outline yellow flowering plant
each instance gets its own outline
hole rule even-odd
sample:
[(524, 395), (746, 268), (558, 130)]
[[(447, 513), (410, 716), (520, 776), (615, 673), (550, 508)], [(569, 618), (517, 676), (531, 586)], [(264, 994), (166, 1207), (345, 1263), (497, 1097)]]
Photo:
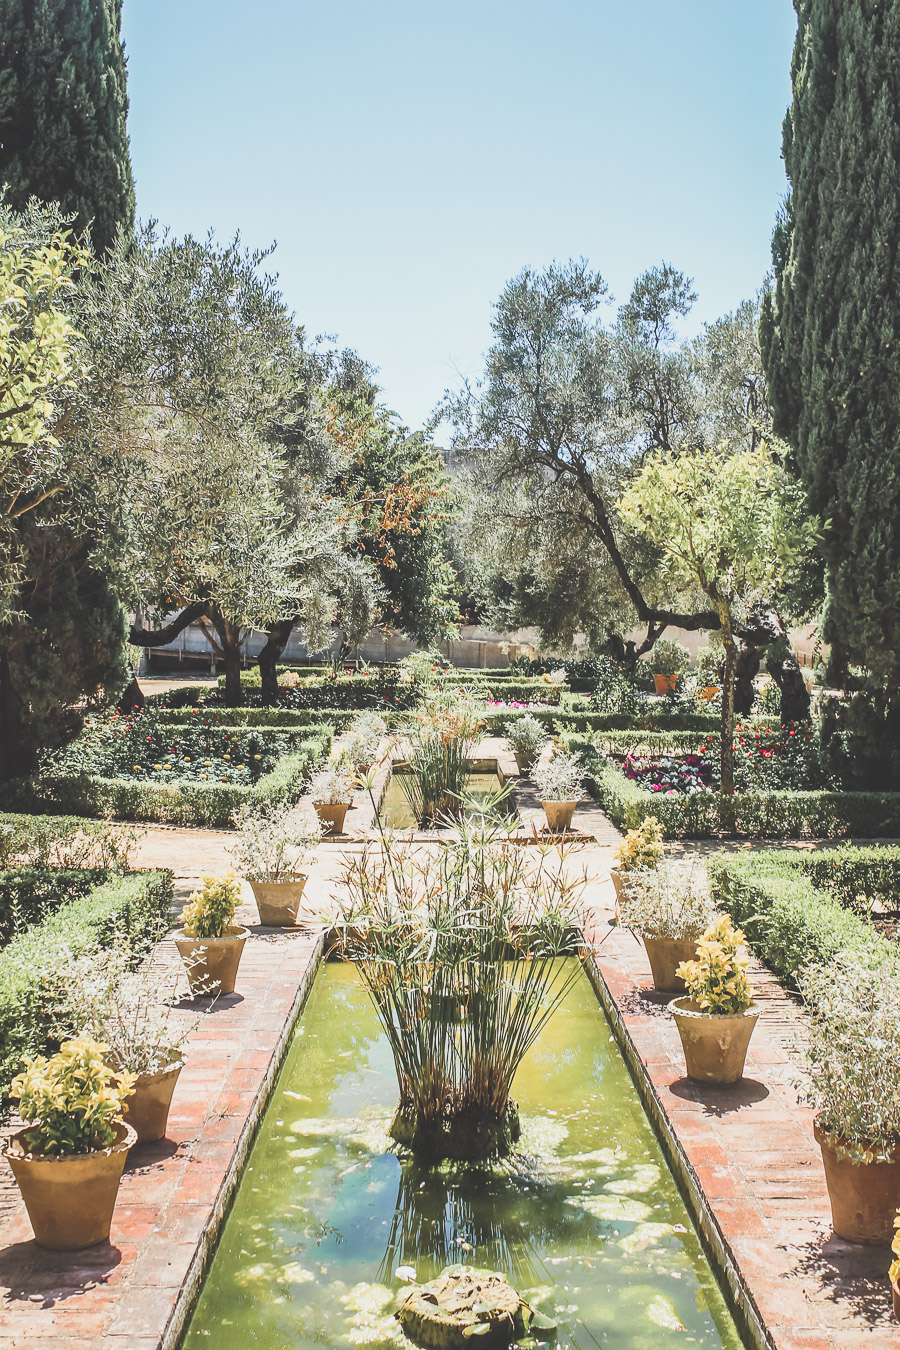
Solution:
[(240, 885), (233, 872), (223, 877), (205, 877), (202, 889), (193, 893), (182, 911), (182, 920), (186, 936), (200, 938), (220, 938), (232, 924), (240, 893)]
[(105, 1059), (109, 1046), (86, 1035), (64, 1043), (56, 1054), (49, 1058), (40, 1055), (25, 1061), (23, 1071), (11, 1082), (10, 1095), (19, 1102), (19, 1113), (24, 1121), (33, 1125), (24, 1132), (24, 1140), (33, 1152), (55, 1156), (79, 1155), (111, 1146), (115, 1141), (115, 1125), (120, 1121), (125, 1100), (134, 1091), (135, 1075), (121, 1070), (113, 1070)]
[(894, 1258), (889, 1268), (889, 1278), (892, 1284), (896, 1284), (900, 1279), (900, 1210), (894, 1220), (895, 1233), (891, 1244), (891, 1248)]
[(677, 975), (684, 980), (690, 997), (702, 1010), (712, 1014), (731, 1015), (743, 1012), (752, 1002), (752, 992), (747, 976), (749, 958), (741, 952), (746, 937), (742, 931), (734, 928), (728, 915), (721, 915), (713, 921), (697, 944), (697, 959), (681, 963), (677, 969)]
[(620, 871), (627, 872), (638, 870), (654, 870), (663, 856), (663, 830), (656, 817), (650, 816), (645, 818), (637, 829), (629, 830), (624, 839), (617, 846), (613, 856)]

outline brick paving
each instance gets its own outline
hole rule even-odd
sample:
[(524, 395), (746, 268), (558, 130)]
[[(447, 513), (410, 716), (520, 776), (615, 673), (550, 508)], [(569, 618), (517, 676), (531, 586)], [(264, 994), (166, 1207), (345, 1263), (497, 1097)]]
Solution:
[[(844, 1244), (832, 1235), (824, 1176), (808, 1110), (798, 1103), (796, 1050), (804, 1029), (801, 1010), (770, 973), (755, 963), (752, 972), (763, 1014), (750, 1045), (746, 1079), (734, 1087), (705, 1087), (685, 1080), (679, 1039), (661, 998), (653, 996), (644, 949), (628, 932), (610, 925), (613, 899), (608, 871), (618, 832), (592, 803), (583, 803), (575, 818), (584, 843), (574, 849), (577, 865), (593, 872), (590, 954), (598, 987), (650, 1113), (682, 1178), (700, 1225), (751, 1325), (759, 1329), (749, 1342), (786, 1350), (874, 1350), (900, 1344), (900, 1330), (891, 1318), (887, 1251)], [(238, 917), (251, 928), (234, 998), (223, 999), (190, 1033), (187, 1066), (176, 1089), (168, 1140), (137, 1148), (123, 1179), (109, 1244), (67, 1255), (38, 1250), (5, 1166), (0, 1173), (0, 1350), (174, 1350), (192, 1291), (196, 1289), (314, 966), (319, 938), (313, 929), (279, 933), (259, 928), (248, 888)], [(143, 832), (134, 866), (171, 866), (180, 903), (203, 875), (228, 872), (232, 832), (151, 827)], [(345, 856), (359, 849), (373, 822), (360, 795), (346, 840), (319, 850), (306, 890), (310, 914), (333, 914)], [(525, 824), (540, 813), (540, 801), (527, 781), (517, 783), (517, 808)], [(516, 769), (503, 743), (496, 741), (496, 754), (510, 778)], [(172, 943), (159, 947), (156, 959), (178, 961)], [(717, 845), (685, 845), (685, 851), (706, 853)]]

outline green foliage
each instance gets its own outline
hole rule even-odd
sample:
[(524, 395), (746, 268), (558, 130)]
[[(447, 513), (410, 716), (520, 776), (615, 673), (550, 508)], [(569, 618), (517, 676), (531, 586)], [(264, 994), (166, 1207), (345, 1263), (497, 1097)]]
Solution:
[(182, 912), (181, 918), (186, 936), (200, 938), (221, 938), (234, 921), (235, 911), (240, 898), (240, 884), (232, 873), (224, 877), (205, 877), (202, 888), (192, 893)]
[(134, 1090), (135, 1075), (111, 1068), (104, 1058), (108, 1046), (86, 1035), (64, 1043), (52, 1057), (37, 1056), (27, 1061), (23, 1070), (12, 1082), (9, 1095), (18, 1100), (19, 1115), (30, 1125), (23, 1138), (34, 1153), (60, 1157), (80, 1155), (109, 1147), (115, 1142), (115, 1126), (120, 1122), (126, 1099)]
[(332, 734), (330, 728), (323, 728), (302, 738), (294, 750), (279, 757), (272, 770), (251, 786), (216, 783), (185, 782), (169, 784), (133, 779), (105, 779), (88, 775), (50, 776), (7, 785), (3, 796), (6, 801), (43, 810), (113, 816), (120, 820), (150, 820), (179, 825), (228, 826), (237, 810), (245, 805), (260, 808), (296, 801), (313, 770), (330, 749)]
[(84, 0), (78, 5), (36, 7), (27, 0), (2, 0), (0, 7), (0, 148), (0, 181), (6, 182), (8, 199), (16, 209), (23, 210), (32, 196), (44, 202), (59, 201), (64, 212), (74, 215), (78, 232), (90, 227), (93, 246), (100, 253), (110, 245), (119, 227), (129, 236), (134, 222), (135, 199), (126, 128), (127, 108), (125, 57), (120, 37), (121, 0)]
[(39, 922), (51, 912), (98, 885), (108, 874), (101, 868), (62, 869), (31, 866), (0, 870), (0, 947), (33, 924)]
[(8, 1096), (8, 1086), (24, 1056), (45, 1053), (52, 1035), (54, 1011), (48, 1004), (47, 985), (73, 958), (97, 951), (105, 945), (114, 930), (124, 935), (136, 951), (145, 950), (166, 928), (172, 897), (172, 874), (168, 870), (120, 875), (66, 904), (12, 940), (0, 955), (0, 1100)]
[(537, 758), (549, 740), (546, 730), (538, 720), (530, 714), (527, 713), (503, 724), (503, 732), (512, 749), (516, 753)]
[(614, 852), (614, 858), (617, 868), (626, 874), (636, 870), (656, 870), (663, 856), (664, 834), (659, 822), (653, 815), (645, 818), (637, 828), (628, 831), (625, 838), (617, 846)]
[(416, 818), (421, 824), (440, 824), (449, 816), (459, 815), (467, 777), (483, 728), (483, 705), (463, 692), (438, 689), (428, 695), (414, 718), (403, 729), (409, 772), (400, 776), (401, 785)]
[(676, 974), (684, 980), (689, 997), (705, 1012), (725, 1016), (739, 1014), (749, 1007), (753, 994), (746, 974), (750, 959), (741, 953), (745, 938), (744, 932), (734, 929), (728, 914), (715, 917), (709, 927), (698, 941), (696, 959), (679, 964)]
[(624, 892), (618, 902), (618, 922), (640, 937), (655, 939), (697, 940), (709, 926), (711, 906), (702, 870), (682, 862), (664, 861), (652, 869), (630, 871)]
[(0, 867), (52, 868), (65, 869), (95, 868), (124, 871), (128, 865), (130, 851), (135, 841), (135, 831), (110, 821), (99, 821), (76, 817), (31, 815), (0, 813)]
[(298, 877), (298, 870), (312, 855), (310, 851), (322, 838), (321, 825), (310, 826), (304, 823), (292, 822), (285, 810), (254, 811), (244, 808), (235, 815), (235, 822), (239, 831), (236, 845), (230, 851), (240, 875), (252, 882), (273, 883), (294, 880)]
[[(745, 930), (752, 950), (780, 977), (793, 983), (798, 971), (812, 963), (830, 962), (841, 950), (868, 951), (883, 959), (896, 951), (893, 945), (877, 935), (871, 924), (845, 907), (840, 897), (843, 888), (852, 888), (853, 850), (798, 856), (784, 851), (755, 853), (744, 857), (723, 854), (709, 859), (708, 869), (712, 899)], [(834, 863), (843, 878), (840, 884), (826, 888), (816, 882), (807, 867), (812, 862), (822, 870)], [(843, 867), (839, 861), (842, 855), (847, 857)]]
[(900, 295), (896, 281), (896, 260), (900, 246), (900, 193), (894, 168), (900, 157), (900, 84), (897, 67), (900, 13), (895, 0), (875, 6), (868, 0), (797, 1), (798, 25), (792, 65), (793, 100), (784, 124), (783, 152), (791, 192), (774, 237), (775, 291), (766, 301), (760, 337), (778, 433), (789, 441), (813, 511), (830, 521), (823, 546), (827, 567), (826, 640), (837, 643), (844, 657), (869, 667), (881, 689), (896, 690), (900, 668), (900, 410), (900, 345), (897, 341)]
[(648, 662), (653, 673), (667, 675), (684, 673), (689, 667), (690, 659), (687, 649), (678, 640), (660, 639), (654, 645), (649, 657)]

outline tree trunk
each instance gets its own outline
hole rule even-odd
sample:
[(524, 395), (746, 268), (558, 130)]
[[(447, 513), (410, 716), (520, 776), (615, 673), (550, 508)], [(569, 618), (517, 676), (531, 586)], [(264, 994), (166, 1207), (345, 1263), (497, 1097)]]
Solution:
[(259, 654), (258, 661), (261, 677), (261, 690), (263, 703), (270, 705), (277, 703), (279, 695), (277, 679), (277, 661), (281, 656), (288, 641), (295, 622), (293, 618), (280, 621), (267, 629), (267, 640)]
[(24, 775), (27, 771), (21, 733), (21, 720), (19, 700), (12, 681), (8, 655), (6, 648), (0, 647), (0, 782)]
[(730, 623), (730, 618), (723, 615), (722, 628), (724, 660), (720, 738), (720, 807), (723, 826), (730, 833), (734, 831), (735, 821), (733, 797), (734, 791), (734, 691), (737, 651)]
[(146, 703), (135, 674), (132, 678), (120, 697), (118, 705), (119, 709), (124, 712), (130, 712), (137, 708), (143, 708)]
[(243, 702), (243, 690), (241, 682), (241, 633), (240, 626), (231, 622), (217, 607), (212, 607), (209, 616), (218, 637), (219, 650), (216, 654), (221, 656), (223, 662), (225, 678), (224, 699), (226, 706), (233, 707), (241, 706)]
[(738, 650), (735, 676), (734, 709), (736, 714), (747, 716), (752, 710), (756, 695), (753, 679), (759, 671), (761, 655), (757, 648), (746, 643)]
[(744, 640), (764, 650), (768, 671), (781, 693), (781, 722), (809, 720), (811, 713), (810, 697), (803, 678), (802, 673), (779, 615), (771, 606), (760, 604), (755, 607), (746, 626), (740, 631)]

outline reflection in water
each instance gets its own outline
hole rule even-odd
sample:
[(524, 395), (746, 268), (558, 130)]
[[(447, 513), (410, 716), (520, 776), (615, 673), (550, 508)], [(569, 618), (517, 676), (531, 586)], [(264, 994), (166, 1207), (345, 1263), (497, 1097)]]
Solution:
[(398, 1265), (412, 1265), (423, 1282), (456, 1261), (498, 1270), (536, 1307), (559, 1322), (559, 1345), (587, 1350), (737, 1349), (742, 1345), (586, 978), (579, 980), (523, 1064), (514, 1086), (523, 1121), (522, 1153), (490, 1169), (451, 1164), (430, 1171), (393, 1155), (386, 1132), (397, 1094), (390, 1054), (358, 978), (350, 966), (329, 966), (319, 977), (262, 1126), (187, 1336), (184, 1350), (202, 1350), (214, 1336), (218, 1350), (407, 1345), (392, 1314), (402, 1285), (393, 1277)]

